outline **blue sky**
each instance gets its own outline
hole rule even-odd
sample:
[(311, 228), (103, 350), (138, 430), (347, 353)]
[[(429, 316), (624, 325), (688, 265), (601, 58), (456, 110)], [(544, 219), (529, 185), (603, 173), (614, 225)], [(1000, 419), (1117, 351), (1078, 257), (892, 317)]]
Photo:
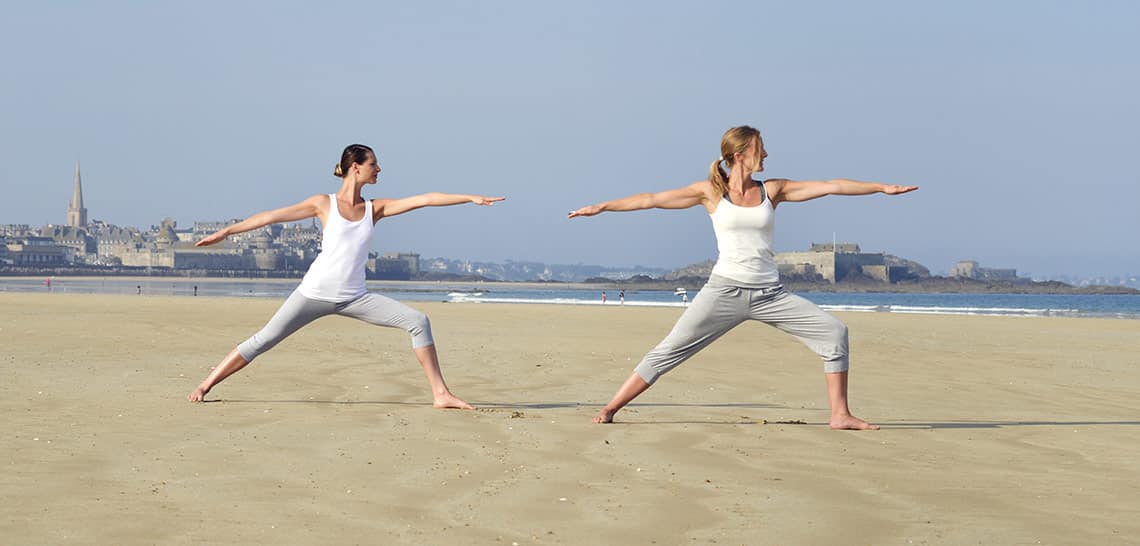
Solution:
[(923, 186), (908, 196), (835, 197), (779, 207), (777, 248), (792, 251), (833, 237), (920, 261), (938, 272), (962, 258), (1036, 274), (1119, 274), (1140, 272), (1139, 177), (1131, 163), (1140, 142), (1140, 7), (1131, 2), (1025, 2), (895, 2), (570, 2), (355, 2), (37, 3), (7, 5), (0, 27), (0, 223), (65, 223), (75, 159), (81, 159), (89, 216), (122, 225), (150, 226), (169, 216), (188, 226), (192, 221), (237, 218), (337, 189), (331, 171), (346, 143), (363, 142), (377, 148), (384, 171), (369, 197), (401, 196), (430, 191), (507, 195), (499, 206), (426, 210), (379, 223), (375, 248), (458, 258), (674, 267), (715, 257), (715, 240), (703, 209), (610, 214), (568, 221), (566, 211), (605, 199), (678, 187), (704, 178), (726, 128), (745, 123), (762, 129), (768, 150), (767, 176), (797, 179), (844, 177)]

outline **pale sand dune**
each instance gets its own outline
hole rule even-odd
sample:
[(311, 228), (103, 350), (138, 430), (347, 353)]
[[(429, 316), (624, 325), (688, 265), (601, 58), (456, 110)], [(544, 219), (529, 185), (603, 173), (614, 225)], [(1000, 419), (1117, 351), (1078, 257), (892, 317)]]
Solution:
[[(405, 333), (329, 317), (303, 330), (210, 393), (211, 404), (190, 404), (183, 398), (231, 347), (262, 326), (280, 300), (0, 294), (0, 408), (4, 423), (0, 451), (0, 542), (11, 544), (78, 543), (383, 544), (1122, 544), (1140, 541), (1140, 375), (1140, 321), (1121, 320), (840, 314), (852, 329), (852, 409), (884, 430), (858, 433), (829, 431), (820, 362), (792, 338), (760, 324), (745, 324), (665, 378), (607, 427), (588, 423), (643, 354), (666, 334), (681, 310), (507, 305), (412, 304), (431, 315), (446, 376), (455, 393), (482, 407), (476, 412), (434, 410)], [(762, 424), (803, 419), (807, 424)]]

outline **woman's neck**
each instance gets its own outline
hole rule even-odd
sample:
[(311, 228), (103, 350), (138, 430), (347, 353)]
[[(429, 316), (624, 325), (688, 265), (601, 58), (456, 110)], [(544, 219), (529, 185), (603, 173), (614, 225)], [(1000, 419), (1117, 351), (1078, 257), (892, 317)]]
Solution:
[(743, 170), (734, 169), (729, 173), (728, 184), (729, 191), (736, 192), (742, 194), (748, 189), (755, 185), (755, 183), (751, 177), (751, 172), (747, 175), (743, 174)]
[(362, 185), (354, 181), (351, 181), (346, 178), (342, 183), (342, 185), (336, 193), (338, 200), (341, 200), (355, 204), (363, 201), (361, 194)]

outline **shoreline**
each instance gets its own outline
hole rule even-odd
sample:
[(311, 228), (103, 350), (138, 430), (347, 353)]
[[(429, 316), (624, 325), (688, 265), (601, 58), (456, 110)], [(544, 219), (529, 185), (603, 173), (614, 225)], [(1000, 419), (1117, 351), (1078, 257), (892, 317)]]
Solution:
[[(369, 291), (390, 297), (414, 307), (423, 304), (444, 304), (466, 306), (494, 305), (597, 308), (602, 309), (628, 308), (633, 309), (685, 309), (688, 304), (676, 300), (638, 299), (639, 290), (628, 289), (625, 303), (620, 302), (615, 292), (605, 303), (593, 297), (596, 293), (594, 286), (577, 290), (567, 287), (562, 293), (583, 292), (576, 296), (543, 297), (519, 292), (522, 283), (503, 283), (494, 287), (486, 285), (465, 286), (446, 284), (438, 286), (411, 281), (392, 284), (384, 282), (369, 285)], [(822, 297), (832, 293), (797, 292), (829, 313), (848, 313), (878, 315), (1101, 319), (1122, 320), (1140, 320), (1140, 312), (1135, 309), (1109, 309), (1065, 307), (1065, 301), (1048, 302), (1049, 307), (1033, 307), (1033, 303), (1017, 302), (874, 301), (842, 298), (830, 301)], [(258, 281), (230, 283), (231, 287), (249, 284), (250, 292), (216, 291), (211, 293), (207, 283), (203, 283), (201, 294), (197, 292), (198, 284), (193, 280), (171, 286), (163, 282), (146, 286), (136, 293), (132, 280), (119, 284), (120, 290), (73, 288), (64, 284), (9, 290), (0, 282), (0, 294), (47, 296), (96, 296), (142, 298), (186, 298), (283, 301), (289, 294), (288, 290), (265, 289), (254, 291), (253, 285), (265, 283)], [(996, 297), (1027, 297), (1021, 294), (987, 294)], [(469, 289), (478, 294), (454, 294)], [(1027, 296), (1055, 297), (1059, 296), (1031, 294)], [(974, 294), (950, 294), (957, 296), (978, 296)], [(1058, 297), (1082, 297), (1078, 295), (1062, 295)], [(864, 295), (850, 292), (850, 296)], [(288, 286), (284, 281), (277, 283)]]
[[(301, 277), (279, 278), (221, 277), (132, 276), (57, 276), (53, 275), (41, 276), (0, 276), (0, 284), (6, 279), (22, 281), (43, 281), (48, 278), (61, 281), (71, 280), (84, 281), (102, 281), (109, 280), (133, 282), (153, 282), (190, 283), (244, 283), (297, 284), (301, 283)], [(589, 289), (596, 288), (609, 290), (608, 285), (589, 283), (576, 283), (525, 281), (461, 281), (439, 280), (391, 280), (369, 279), (365, 283), (372, 285), (410, 286), (425, 285), (475, 287), (496, 286), (531, 288), (542, 288), (547, 287), (576, 289)], [(631, 288), (614, 284), (612, 289)]]
[[(889, 284), (845, 283), (811, 283), (789, 280), (781, 283), (790, 291), (796, 293), (937, 294), (995, 294), (1090, 295), (1140, 295), (1140, 290), (1128, 287), (1106, 286), (1074, 287), (1063, 288), (1051, 282), (1047, 288), (1025, 283), (990, 283), (979, 281), (962, 282), (956, 281), (932, 281), (929, 286), (908, 282)], [(412, 286), (421, 285), (472, 288), (495, 287), (540, 288), (579, 290), (642, 290), (665, 291), (683, 288), (689, 291), (695, 291), (705, 284), (683, 281), (625, 282), (617, 281), (611, 283), (593, 282), (521, 281), (417, 280), (390, 280), (368, 279), (368, 285)], [(22, 281), (42, 281), (48, 278), (63, 281), (71, 279), (82, 281), (109, 280), (136, 282), (208, 283), (260, 283), (277, 284), (300, 283), (301, 277), (278, 278), (150, 276), (58, 276), (54, 275), (34, 276), (0, 276), (0, 282), (6, 279)]]

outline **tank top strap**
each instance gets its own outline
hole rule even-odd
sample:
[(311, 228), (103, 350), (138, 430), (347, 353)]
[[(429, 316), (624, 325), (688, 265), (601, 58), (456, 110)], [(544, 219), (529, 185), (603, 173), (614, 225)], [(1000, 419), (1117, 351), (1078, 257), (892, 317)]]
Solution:
[(333, 217), (340, 218), (339, 210), (338, 210), (336, 201), (336, 197), (335, 193), (331, 193), (327, 194), (329, 198), (329, 210), (327, 215), (330, 221), (325, 223), (327, 224), (332, 221)]

